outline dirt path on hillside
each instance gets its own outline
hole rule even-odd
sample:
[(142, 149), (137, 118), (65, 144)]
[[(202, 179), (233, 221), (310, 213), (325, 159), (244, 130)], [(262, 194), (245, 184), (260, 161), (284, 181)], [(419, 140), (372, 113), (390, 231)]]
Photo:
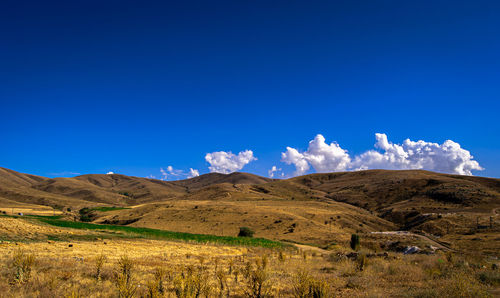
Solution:
[(456, 251), (450, 247), (450, 246), (443, 243), (426, 235), (423, 235), (410, 232), (406, 231), (386, 231), (384, 232), (372, 232), (372, 234), (392, 235), (405, 236), (413, 236), (421, 239), (431, 243), (434, 246), (439, 248), (443, 250), (447, 250)]
[(293, 245), (297, 247), (299, 249), (305, 251), (310, 251), (322, 253), (330, 253), (330, 252), (324, 249), (318, 247), (302, 244), (297, 244), (293, 243)]

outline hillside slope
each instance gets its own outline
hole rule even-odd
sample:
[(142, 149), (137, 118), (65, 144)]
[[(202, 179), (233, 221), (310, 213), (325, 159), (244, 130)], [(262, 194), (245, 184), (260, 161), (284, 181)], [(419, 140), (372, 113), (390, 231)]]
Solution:
[(72, 209), (68, 216), (79, 219), (78, 210), (83, 207), (118, 206), (129, 208), (109, 211), (92, 210), (91, 219), (96, 222), (119, 224), (166, 229), (177, 231), (225, 235), (235, 235), (241, 226), (247, 226), (255, 230), (257, 236), (275, 239), (325, 245), (338, 241), (347, 241), (351, 233), (357, 232), (362, 233), (402, 229), (416, 232), (420, 231), (440, 236), (469, 234), (480, 225), (485, 226), (490, 221), (495, 228), (498, 222), (497, 212), (500, 208), (500, 179), (442, 174), (418, 170), (397, 171), (379, 170), (305, 175), (284, 180), (270, 179), (247, 173), (220, 174), (212, 173), (189, 179), (177, 181), (165, 181), (114, 174), (108, 175), (92, 174), (69, 178), (48, 178), (18, 173), (14, 171), (0, 168), (0, 208), (17, 205), (50, 206), (61, 210)]

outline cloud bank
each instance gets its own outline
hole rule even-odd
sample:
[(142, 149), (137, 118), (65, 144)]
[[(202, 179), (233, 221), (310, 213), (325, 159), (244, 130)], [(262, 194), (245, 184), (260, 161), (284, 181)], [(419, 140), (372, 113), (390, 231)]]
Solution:
[(210, 165), (209, 168), (210, 172), (216, 172), (225, 174), (237, 171), (242, 169), (246, 165), (252, 161), (257, 160), (254, 156), (252, 150), (247, 150), (240, 152), (236, 155), (231, 152), (220, 151), (206, 154), (205, 159)]
[(336, 143), (327, 144), (324, 137), (320, 134), (310, 141), (307, 151), (301, 153), (297, 149), (289, 147), (282, 154), (281, 161), (289, 165), (293, 164), (296, 169), (293, 175), (301, 175), (306, 173), (312, 166), (316, 172), (330, 172), (352, 170), (377, 169), (423, 169), (432, 171), (465, 175), (472, 175), (472, 170), (479, 170), (483, 169), (468, 151), (464, 149), (457, 143), (451, 140), (447, 140), (442, 144), (428, 142), (420, 140), (415, 142), (408, 139), (401, 144), (394, 144), (389, 142), (386, 134), (377, 133), (375, 148), (379, 150), (370, 150), (351, 158), (347, 151), (343, 149)]

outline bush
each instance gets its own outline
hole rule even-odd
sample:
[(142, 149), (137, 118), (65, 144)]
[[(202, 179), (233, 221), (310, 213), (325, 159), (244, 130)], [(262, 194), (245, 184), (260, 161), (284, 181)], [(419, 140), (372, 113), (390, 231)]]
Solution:
[(238, 234), (238, 237), (253, 237), (253, 236), (255, 232), (249, 228), (247, 227), (240, 227), (240, 230)]
[(360, 239), (359, 235), (355, 234), (352, 234), (351, 236), (350, 247), (354, 250), (356, 251), (359, 250), (360, 244)]
[(497, 286), (500, 285), (500, 272), (496, 271), (487, 271), (479, 274), (478, 278), (482, 283), (493, 286)]
[(132, 272), (134, 267), (134, 263), (126, 256), (122, 256), (118, 262), (118, 266), (115, 273), (115, 282), (118, 289), (118, 298), (130, 298), (134, 296), (137, 289), (132, 279)]
[(261, 260), (256, 260), (256, 267), (254, 270), (251, 262), (247, 263), (245, 275), (247, 279), (245, 293), (246, 297), (259, 298), (268, 296), (269, 288), (269, 281), (270, 275), (267, 269), (268, 260), (266, 256), (263, 256)]
[(365, 268), (367, 263), (367, 259), (365, 254), (360, 254), (357, 259), (357, 263), (359, 271), (363, 271)]
[(32, 268), (35, 261), (35, 257), (31, 254), (26, 254), (23, 250), (19, 250), (14, 253), (12, 262), (12, 266), (14, 269), (14, 279), (19, 283), (23, 283), (29, 280), (31, 276)]
[(79, 210), (80, 217), (80, 221), (84, 222), (88, 222), (92, 221), (90, 214), (92, 210), (92, 209), (86, 207)]
[(317, 278), (311, 275), (308, 271), (304, 270), (299, 270), (294, 278), (293, 285), (293, 297), (301, 298), (312, 297), (319, 297), (317, 298), (326, 297), (331, 297), (329, 288), (328, 284), (325, 280)]
[(102, 276), (102, 271), (103, 267), (107, 260), (107, 258), (104, 254), (100, 254), (102, 255), (97, 256), (95, 260), (95, 277), (97, 281), (100, 281)]

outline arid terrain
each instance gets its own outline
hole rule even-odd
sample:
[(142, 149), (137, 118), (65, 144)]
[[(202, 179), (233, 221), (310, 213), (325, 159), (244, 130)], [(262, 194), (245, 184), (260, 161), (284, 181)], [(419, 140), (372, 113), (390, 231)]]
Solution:
[[(246, 173), (219, 174), (213, 173), (186, 180), (166, 181), (120, 175), (85, 175), (72, 178), (45, 178), (0, 168), (0, 261), (4, 265), (0, 275), (0, 294), (9, 297), (89, 297), (133, 297), (128, 295), (158, 297), (232, 296), (256, 296), (256, 286), (262, 290), (259, 296), (305, 297), (400, 296), (417, 297), (454, 296), (475, 297), (499, 295), (500, 272), (497, 267), (500, 247), (500, 179), (442, 174), (418, 170), (398, 171), (376, 170), (308, 175), (284, 180), (270, 179)], [(255, 232), (253, 238), (237, 236), (243, 226)], [(360, 237), (360, 248), (350, 248), (353, 233)], [(411, 247), (418, 247), (417, 251), (407, 252)]]

